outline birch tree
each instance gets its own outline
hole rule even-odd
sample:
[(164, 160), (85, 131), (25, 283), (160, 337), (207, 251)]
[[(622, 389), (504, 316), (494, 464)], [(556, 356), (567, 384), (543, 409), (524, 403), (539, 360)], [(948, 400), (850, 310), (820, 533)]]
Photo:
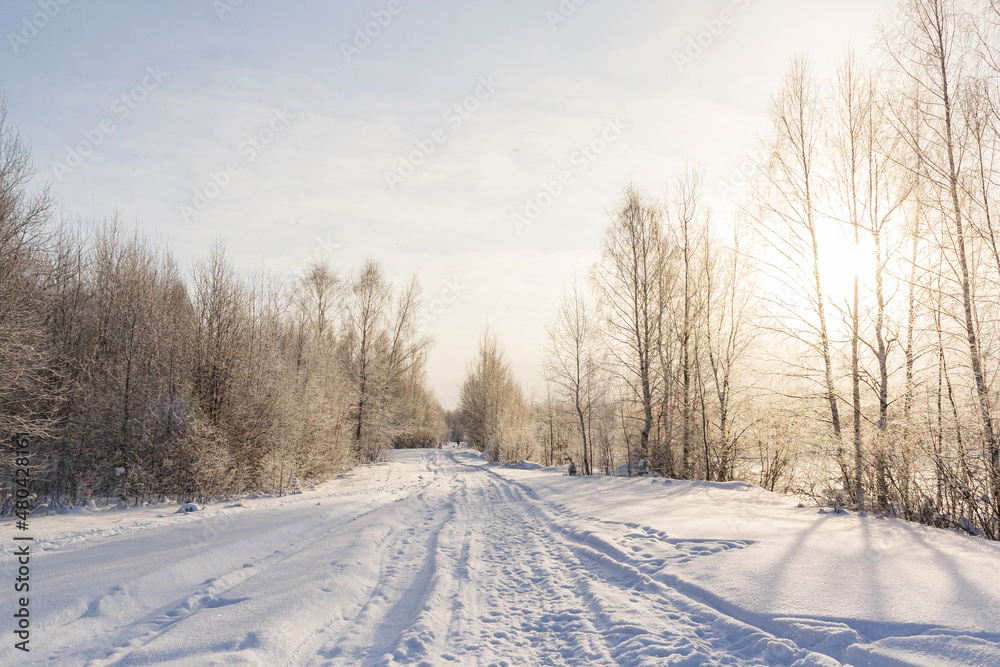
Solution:
[[(768, 160), (758, 166), (758, 179), (749, 212), (764, 240), (774, 252), (774, 259), (765, 266), (771, 278), (791, 291), (806, 295), (806, 305), (802, 307), (780, 302), (776, 303), (783, 333), (802, 343), (820, 358), (819, 382), (822, 397), (827, 406), (832, 437), (840, 450), (842, 426), (833, 366), (833, 355), (827, 319), (827, 298), (822, 274), (819, 234), (819, 204), (826, 195), (820, 172), (825, 113), (809, 63), (804, 57), (796, 57), (787, 71), (780, 91), (774, 98), (768, 111), (770, 134), (766, 144)], [(801, 371), (812, 376), (814, 370), (805, 365)]]
[(556, 388), (559, 399), (573, 410), (581, 440), (583, 457), (583, 474), (592, 475), (593, 450), (592, 429), (595, 407), (603, 397), (604, 389), (598, 355), (599, 331), (579, 286), (575, 281), (563, 296), (556, 313), (555, 321), (546, 329), (548, 337), (544, 367), (544, 374), (547, 381)]
[(662, 207), (631, 185), (610, 213), (611, 222), (605, 233), (600, 260), (591, 273), (601, 312), (611, 357), (623, 380), (630, 389), (641, 409), (641, 425), (637, 455), (644, 461), (650, 461), (650, 435), (654, 421), (653, 407), (661, 387), (661, 378), (657, 366), (657, 348), (662, 332), (663, 303), (660, 298), (664, 266), (663, 254)]
[(953, 0), (906, 0), (901, 6), (904, 20), (897, 32), (890, 35), (886, 45), (888, 53), (901, 76), (915, 85), (922, 103), (922, 122), (929, 130), (921, 140), (901, 122), (896, 125), (902, 130), (902, 140), (921, 155), (920, 163), (936, 195), (943, 224), (947, 224), (948, 251), (954, 259), (955, 278), (960, 296), (959, 304), (978, 414), (990, 468), (992, 505), (995, 517), (1000, 517), (1000, 452), (983, 355), (974, 299), (974, 271), (970, 258), (972, 240), (969, 235), (970, 214), (963, 202), (966, 198), (965, 183), (974, 182), (968, 151), (970, 141), (968, 119), (961, 116), (960, 99), (970, 91), (969, 57), (974, 31), (968, 14)]

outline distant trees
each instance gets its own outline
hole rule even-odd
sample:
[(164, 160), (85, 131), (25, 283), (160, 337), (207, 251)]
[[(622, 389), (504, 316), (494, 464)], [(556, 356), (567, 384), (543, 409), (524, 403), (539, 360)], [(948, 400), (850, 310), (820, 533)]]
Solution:
[(518, 461), (538, 454), (534, 419), (530, 407), (495, 334), (486, 328), (481, 337), (476, 358), (470, 366), (462, 386), (457, 410), (464, 435), (469, 444), (483, 452), (492, 461)]
[[(722, 243), (702, 197), (702, 176), (690, 167), (676, 183), (675, 194), (669, 205), (629, 185), (610, 212), (600, 260), (591, 269), (588, 295), (575, 283), (564, 295), (549, 326), (543, 368), (547, 394), (535, 407), (542, 458), (552, 464), (571, 458), (582, 473), (629, 474), (656, 472), (672, 476), (727, 480), (735, 477), (742, 449), (748, 446), (749, 387), (736, 375), (748, 361), (748, 351), (754, 339), (754, 271), (742, 246), (744, 234), (739, 226), (732, 230), (733, 246)], [(465, 384), (470, 389), (489, 363), (495, 341), (489, 338), (481, 348), (481, 359)], [(486, 403), (469, 401), (468, 413), (491, 413)]]

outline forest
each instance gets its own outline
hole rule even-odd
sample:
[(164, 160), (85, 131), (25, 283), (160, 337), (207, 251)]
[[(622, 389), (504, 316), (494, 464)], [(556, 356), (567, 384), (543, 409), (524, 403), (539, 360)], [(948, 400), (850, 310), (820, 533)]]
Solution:
[[(202, 259), (185, 272), (168, 250), (112, 219), (96, 222), (58, 219), (48, 191), (32, 192), (28, 184), (35, 172), (28, 149), (7, 119), (5, 106), (0, 108), (0, 434), (8, 441), (17, 433), (32, 442), (32, 503), (75, 506), (103, 498), (128, 505), (170, 499), (204, 499), (255, 491), (284, 492), (306, 481), (330, 478), (348, 465), (381, 460), (389, 447), (431, 446), (446, 436), (443, 412), (427, 385), (424, 366), (430, 341), (418, 332), (420, 285), (416, 279), (394, 287), (379, 263), (373, 260), (344, 275), (315, 260), (290, 279), (267, 274), (239, 275), (219, 239)], [(12, 511), (14, 451), (5, 447), (1, 473), (6, 482), (2, 510)]]
[(462, 388), (458, 413), (451, 418), (468, 441), (498, 461), (534, 458), (550, 465), (571, 462), (582, 474), (657, 474), (673, 478), (721, 481), (740, 480), (834, 506), (903, 518), (1000, 540), (1000, 457), (996, 379), (1000, 369), (998, 179), (1000, 88), (1000, 3), (905, 0), (866, 52), (851, 49), (831, 77), (819, 77), (804, 54), (789, 64), (780, 89), (773, 93), (759, 144), (727, 190), (741, 195), (732, 215), (713, 214), (711, 190), (696, 165), (687, 167), (658, 195), (629, 185), (610, 207), (600, 258), (585, 277), (569, 284), (549, 326), (543, 369), (546, 392), (534, 400), (526, 398), (495, 335), (486, 330)]
[[(116, 220), (88, 221), (61, 218), (48, 191), (30, 186), (36, 173), (30, 151), (0, 106), (0, 438), (22, 435), (33, 441), (34, 505), (78, 505), (94, 499), (133, 504), (170, 499), (205, 499), (256, 491), (281, 492), (384, 457), (389, 449), (465, 441), (498, 462), (533, 460), (549, 465), (570, 464), (582, 474), (643, 475), (725, 482), (739, 480), (835, 506), (894, 516), (1000, 540), (1000, 441), (996, 379), (1000, 364), (1000, 220), (996, 219), (1000, 147), (1000, 2), (905, 0), (868, 51), (849, 50), (831, 77), (817, 75), (807, 55), (794, 58), (770, 103), (758, 145), (741, 169), (734, 211), (714, 212), (714, 194), (697, 165), (689, 165), (657, 194), (626, 184), (619, 199), (608, 204), (600, 261), (568, 285), (550, 321), (539, 371), (542, 391), (529, 391), (516, 376), (497, 336), (485, 328), (454, 411), (444, 412), (428, 385), (425, 362), (432, 344), (418, 325), (422, 292), (417, 278), (394, 286), (376, 259), (348, 271), (314, 261), (292, 278), (237, 271), (220, 238), (193, 266), (182, 266), (167, 249)], [(0, 512), (13, 509), (13, 450), (0, 457), (4, 489)]]

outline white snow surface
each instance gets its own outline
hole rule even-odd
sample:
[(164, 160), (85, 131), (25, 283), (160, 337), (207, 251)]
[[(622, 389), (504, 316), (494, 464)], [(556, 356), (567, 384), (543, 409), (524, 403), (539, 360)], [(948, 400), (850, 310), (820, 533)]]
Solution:
[(393, 462), (364, 467), (296, 495), (203, 505), (198, 512), (177, 512), (177, 504), (125, 510), (98, 508), (31, 519), (30, 654), (14, 649), (14, 525), (0, 545), (3, 627), (0, 664), (105, 665), (396, 665), (780, 665), (797, 666), (1000, 665), (1000, 544), (891, 519), (824, 512), (748, 485), (669, 481), (659, 478), (568, 477), (561, 468), (492, 465), (466, 449), (395, 451)]

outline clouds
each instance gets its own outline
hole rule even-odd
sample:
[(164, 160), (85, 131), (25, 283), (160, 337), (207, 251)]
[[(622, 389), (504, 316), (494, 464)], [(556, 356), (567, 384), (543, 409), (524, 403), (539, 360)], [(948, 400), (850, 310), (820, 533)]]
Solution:
[[(430, 360), (430, 376), (444, 404), (451, 405), (486, 316), (500, 334), (523, 381), (533, 385), (539, 344), (563, 285), (574, 272), (583, 273), (596, 252), (607, 209), (629, 180), (659, 192), (685, 157), (703, 164), (712, 195), (752, 143), (767, 100), (792, 53), (809, 46), (823, 59), (839, 53), (851, 36), (862, 43), (889, 2), (799, 0), (684, 2), (575, 2), (567, 14), (557, 1), (464, 4), (453, 0), (275, 4), (248, 0), (227, 3), (221, 16), (209, 2), (66, 3), (26, 45), (0, 51), (0, 63), (12, 118), (31, 142), (37, 163), (61, 205), (87, 216), (103, 216), (114, 210), (160, 238), (168, 238), (181, 260), (192, 260), (220, 232), (243, 267), (290, 271), (325, 242), (337, 246), (330, 259), (341, 272), (374, 255), (399, 279), (418, 271), (428, 294), (436, 295), (450, 279), (468, 286), (426, 329), (440, 340)], [(109, 114), (110, 105), (143, 84), (149, 67), (169, 72), (102, 140), (78, 167), (56, 180), (51, 169)], [(565, 169), (575, 176), (521, 235), (510, 218)], [(615, 118), (627, 127), (583, 172), (573, 170), (572, 156)], [(266, 127), (275, 108), (295, 118), (250, 162), (238, 151), (242, 141)], [(681, 72), (673, 56), (727, 10), (735, 16)], [(234, 161), (240, 169), (188, 222), (178, 212)], [(393, 191), (384, 178), (425, 141), (435, 148)], [(0, 21), (13, 32), (39, 8), (31, 1), (0, 6)], [(498, 84), (453, 126), (443, 116), (478, 90), (484, 77)], [(369, 39), (363, 48), (355, 44), (359, 31)], [(553, 31), (549, 11), (562, 17)], [(445, 131), (444, 141), (432, 141), (436, 129)]]

